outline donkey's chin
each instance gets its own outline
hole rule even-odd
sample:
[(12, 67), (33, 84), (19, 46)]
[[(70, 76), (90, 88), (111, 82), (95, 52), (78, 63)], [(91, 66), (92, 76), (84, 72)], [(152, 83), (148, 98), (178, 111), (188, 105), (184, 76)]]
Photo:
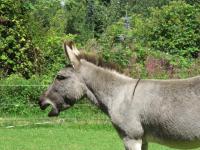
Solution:
[(50, 104), (44, 104), (46, 105), (42, 105), (40, 106), (41, 110), (45, 110)]
[(39, 105), (42, 110), (44, 110), (49, 106), (51, 105), (45, 101), (41, 102), (40, 100)]
[(57, 117), (59, 114), (60, 113), (58, 109), (54, 107), (53, 106), (51, 110), (48, 114), (48, 116), (51, 117)]

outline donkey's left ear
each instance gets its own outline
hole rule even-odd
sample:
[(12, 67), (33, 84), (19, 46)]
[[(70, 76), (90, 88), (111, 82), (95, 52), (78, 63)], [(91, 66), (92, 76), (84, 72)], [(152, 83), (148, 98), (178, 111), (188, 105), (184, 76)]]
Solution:
[(74, 69), (78, 69), (80, 65), (80, 62), (78, 58), (76, 57), (78, 56), (80, 52), (78, 51), (76, 47), (73, 43), (74, 42), (70, 42), (66, 41), (65, 43), (64, 41), (64, 48), (66, 57), (68, 58), (73, 66)]

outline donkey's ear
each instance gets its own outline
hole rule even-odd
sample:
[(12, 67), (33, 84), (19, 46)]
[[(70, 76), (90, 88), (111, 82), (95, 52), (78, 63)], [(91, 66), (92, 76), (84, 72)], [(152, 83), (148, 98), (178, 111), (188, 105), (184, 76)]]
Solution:
[[(73, 44), (72, 42), (66, 42), (68, 41), (64, 42), (64, 49), (66, 57), (68, 58), (73, 66), (74, 69), (78, 69), (80, 64), (80, 62), (78, 58), (77, 57), (79, 53), (78, 53), (74, 51), (74, 46), (75, 48), (76, 50), (76, 48)], [(77, 51), (79, 52), (78, 49)]]
[(77, 49), (75, 44), (73, 42), (71, 46), (72, 50), (77, 57), (80, 53), (78, 49)]

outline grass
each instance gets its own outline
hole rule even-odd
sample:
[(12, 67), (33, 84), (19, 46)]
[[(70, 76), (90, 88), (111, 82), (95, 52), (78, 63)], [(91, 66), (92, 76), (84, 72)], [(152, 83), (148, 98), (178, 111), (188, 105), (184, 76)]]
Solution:
[[(101, 122), (85, 121), (77, 120), (72, 122), (66, 120), (62, 118), (53, 118), (55, 119), (44, 118), (43, 121), (39, 120), (35, 118), (2, 118), (0, 121), (0, 149), (3, 150), (51, 150), (55, 149), (64, 150), (124, 150), (123, 145), (117, 134), (109, 122)], [(173, 150), (166, 147), (155, 144), (150, 144), (150, 150)]]
[(62, 120), (57, 119), (53, 119), (51, 123), (47, 124), (30, 124), (23, 122), (24, 126), (20, 126), (20, 123), (17, 123), (18, 125), (12, 128), (5, 128), (10, 126), (5, 126), (0, 128), (0, 149), (3, 150), (51, 150), (55, 149), (64, 150), (107, 150), (111, 149), (112, 150), (123, 149), (123, 146), (117, 134), (112, 127), (106, 123), (101, 123), (101, 124), (89, 122), (62, 122)]
[[(91, 105), (85, 104), (80, 104), (75, 106), (69, 110), (61, 113), (61, 115), (57, 118), (50, 118), (46, 117), (47, 113), (48, 113), (50, 109), (49, 107), (46, 111), (34, 114), (24, 115), (14, 114), (10, 115), (1, 113), (0, 124), (0, 150), (52, 150), (56, 149), (63, 150), (124, 150), (123, 144), (121, 140), (118, 136), (115, 130), (112, 126), (107, 116), (106, 116), (99, 110), (95, 107)], [(167, 147), (161, 146), (157, 144), (149, 144), (149, 150), (174, 150)]]

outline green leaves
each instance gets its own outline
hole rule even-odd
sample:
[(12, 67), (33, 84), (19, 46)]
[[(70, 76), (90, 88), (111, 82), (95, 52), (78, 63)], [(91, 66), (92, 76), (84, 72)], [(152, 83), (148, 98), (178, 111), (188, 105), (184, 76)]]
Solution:
[[(187, 58), (196, 58), (198, 57), (197, 53), (200, 52), (200, 46), (199, 42), (200, 36), (200, 20), (198, 19), (200, 15), (200, 8), (197, 6), (193, 6), (182, 1), (175, 1), (159, 9), (157, 8), (152, 8), (150, 15), (146, 20), (141, 26), (136, 26), (134, 31), (137, 36), (145, 38), (145, 43), (142, 45), (148, 45), (153, 49), (168, 53), (170, 54), (177, 55)], [(140, 32), (141, 28), (144, 28), (143, 32)]]
[(28, 115), (31, 111), (31, 113), (36, 113), (38, 109), (35, 109), (35, 107), (39, 107), (37, 105), (38, 101), (38, 97), (39, 97), (41, 93), (46, 87), (43, 82), (43, 77), (32, 77), (31, 79), (27, 80), (22, 77), (23, 76), (16, 75), (12, 75), (7, 78), (3, 80), (0, 80), (0, 103), (1, 105), (0, 112), (6, 114), (7, 114)]
[(5, 61), (9, 58), (5, 55), (2, 55), (1, 58), (1, 60)]
[(1, 1), (0, 10), (1, 14), (1, 18), (7, 19), (7, 20), (12, 23), (8, 24), (0, 25), (0, 67), (2, 70), (0, 76), (7, 76), (11, 74), (16, 73), (20, 74), (27, 78), (29, 78), (32, 74), (36, 72), (36, 70), (39, 71), (38, 66), (41, 61), (41, 55), (40, 50), (35, 48), (30, 38), (28, 28), (25, 26), (28, 19), (26, 14), (28, 13), (29, 7), (28, 1), (24, 2), (16, 0), (17, 1), (7, 0), (3, 0)]

